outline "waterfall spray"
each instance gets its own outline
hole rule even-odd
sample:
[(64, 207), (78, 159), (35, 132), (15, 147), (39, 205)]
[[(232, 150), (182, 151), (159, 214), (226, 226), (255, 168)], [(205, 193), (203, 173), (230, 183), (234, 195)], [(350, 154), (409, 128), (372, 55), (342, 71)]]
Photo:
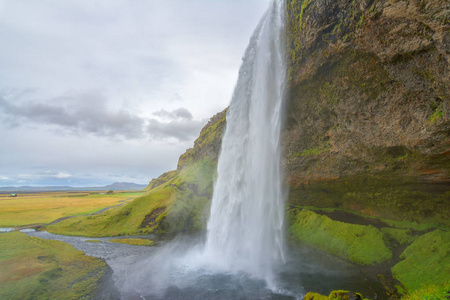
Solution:
[(221, 153), (218, 164), (218, 176), (214, 190), (210, 217), (207, 227), (207, 238), (205, 248), (205, 258), (221, 271), (245, 272), (259, 278), (271, 279), (274, 267), (284, 259), (283, 235), (284, 204), (280, 163), (280, 136), (286, 67), (284, 57), (284, 0), (274, 0), (252, 36), (240, 69), (239, 77), (227, 115), (227, 126), (223, 139)]

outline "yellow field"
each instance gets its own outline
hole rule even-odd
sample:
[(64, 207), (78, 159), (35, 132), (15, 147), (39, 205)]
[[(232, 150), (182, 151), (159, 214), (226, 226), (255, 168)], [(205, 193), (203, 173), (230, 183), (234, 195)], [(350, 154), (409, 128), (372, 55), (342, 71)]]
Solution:
[(127, 202), (138, 196), (142, 195), (144, 192), (126, 192), (122, 193), (118, 192), (110, 195), (106, 194), (100, 194), (97, 192), (41, 192), (37, 193), (20, 194), (16, 197), (8, 197), (10, 194), (0, 194), (0, 227), (11, 227), (35, 224), (49, 223), (60, 218), (78, 215), (94, 213), (104, 208), (120, 204), (120, 203)]

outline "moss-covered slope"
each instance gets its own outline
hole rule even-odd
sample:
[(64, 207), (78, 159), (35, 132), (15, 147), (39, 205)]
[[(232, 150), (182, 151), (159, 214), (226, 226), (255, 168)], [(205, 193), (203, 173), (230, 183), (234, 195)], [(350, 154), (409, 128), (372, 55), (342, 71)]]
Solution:
[(384, 235), (380, 230), (372, 226), (359, 225), (336, 221), (334, 221), (326, 216), (322, 216), (305, 209), (300, 212), (297, 209), (290, 212), (295, 219), (291, 221), (292, 225), (288, 228), (291, 236), (301, 242), (347, 259), (356, 263), (364, 265), (370, 265), (382, 262), (392, 258), (392, 251), (384, 244)]
[(432, 284), (450, 284), (450, 233), (445, 231), (436, 230), (420, 237), (405, 249), (399, 258), (403, 259), (391, 269), (394, 275), (409, 291), (415, 291), (419, 290), (423, 287)]

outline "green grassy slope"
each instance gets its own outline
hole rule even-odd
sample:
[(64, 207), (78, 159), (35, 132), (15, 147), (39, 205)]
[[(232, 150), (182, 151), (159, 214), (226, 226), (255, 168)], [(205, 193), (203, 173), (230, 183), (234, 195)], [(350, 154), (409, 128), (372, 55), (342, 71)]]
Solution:
[(0, 234), (0, 299), (72, 299), (93, 298), (97, 288), (97, 284), (106, 270), (106, 265), (102, 260), (85, 255), (71, 246), (60, 241), (46, 240), (28, 236), (19, 232)]
[(108, 210), (101, 214), (90, 216), (84, 216), (72, 218), (47, 226), (45, 230), (54, 233), (78, 236), (89, 236), (94, 237), (145, 234), (155, 232), (174, 232), (199, 229), (205, 224), (209, 200), (212, 192), (212, 180), (216, 164), (208, 159), (204, 159), (186, 167), (170, 180), (152, 189), (144, 195), (123, 206)]

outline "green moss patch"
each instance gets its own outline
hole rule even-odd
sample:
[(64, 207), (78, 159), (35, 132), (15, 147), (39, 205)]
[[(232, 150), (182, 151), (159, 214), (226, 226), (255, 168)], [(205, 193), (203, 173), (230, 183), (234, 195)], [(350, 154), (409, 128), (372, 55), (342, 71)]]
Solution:
[(326, 300), (330, 299), (326, 296), (316, 293), (308, 292), (310, 293), (308, 293), (304, 296), (303, 300)]
[(328, 297), (320, 294), (314, 293), (311, 292), (306, 294), (303, 299), (304, 300), (340, 300), (363, 299), (362, 295), (358, 293), (354, 293), (349, 291), (340, 290), (336, 290), (331, 292)]
[(332, 291), (329, 296), (329, 299), (345, 300), (358, 299), (362, 299), (362, 295), (358, 293), (355, 293), (347, 291), (341, 290), (337, 290), (339, 291)]
[(450, 271), (450, 233), (436, 229), (435, 231), (425, 234), (420, 237), (409, 246), (405, 250), (399, 258), (404, 259), (392, 268), (392, 272), (395, 278), (401, 282), (406, 288), (409, 293), (420, 289), (424, 286), (432, 284), (441, 284), (448, 283)]
[(216, 173), (216, 163), (208, 159), (204, 159), (184, 168), (176, 178), (168, 183), (176, 189), (175, 199), (167, 209), (167, 215), (161, 225), (161, 229), (165, 232), (178, 232), (188, 230), (200, 230), (205, 229), (211, 199), (213, 190), (213, 179)]
[(126, 238), (128, 239), (109, 239), (108, 241), (116, 243), (129, 244), (129, 245), (146, 246), (152, 246), (156, 244), (154, 241), (148, 239), (144, 239), (134, 238), (136, 239), (130, 238)]
[(416, 239), (416, 237), (412, 235), (410, 230), (405, 229), (389, 228), (382, 228), (381, 230), (386, 236), (387, 237), (393, 239), (399, 243), (400, 245), (407, 244), (408, 244), (412, 242)]
[(70, 245), (59, 241), (41, 239), (18, 232), (0, 234), (0, 299), (92, 299), (95, 295), (98, 283), (106, 269), (106, 265), (101, 259), (85, 256), (83, 252), (77, 250)]
[(289, 232), (292, 237), (297, 240), (308, 245), (336, 255), (362, 265), (370, 265), (382, 262), (392, 257), (392, 252), (388, 249), (383, 240), (383, 232), (372, 226), (356, 225), (332, 220), (326, 216), (322, 216), (308, 210), (299, 211), (295, 209), (291, 210), (292, 224), (289, 228)]
[(402, 300), (436, 300), (449, 299), (450, 297), (450, 281), (446, 283), (439, 285), (432, 284), (403, 297)]

